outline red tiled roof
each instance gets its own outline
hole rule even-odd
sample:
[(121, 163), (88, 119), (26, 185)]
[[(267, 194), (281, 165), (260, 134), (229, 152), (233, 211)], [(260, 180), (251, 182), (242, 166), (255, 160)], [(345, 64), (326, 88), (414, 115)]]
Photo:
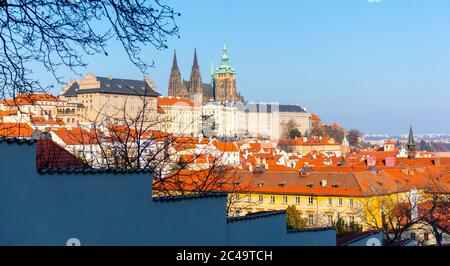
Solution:
[(35, 125), (63, 125), (65, 124), (62, 120), (58, 119), (54, 119), (50, 118), (46, 119), (45, 117), (32, 116), (30, 122)]
[(239, 150), (236, 144), (237, 143), (231, 142), (226, 142), (214, 141), (213, 144), (220, 152), (239, 152)]
[(0, 123), (0, 137), (12, 137), (25, 138), (29, 138), (33, 135), (32, 134), (34, 131), (28, 124), (24, 123)]
[(38, 139), (36, 143), (36, 169), (65, 168), (89, 168), (89, 166), (77, 157), (58, 145), (51, 140), (47, 139)]
[(311, 120), (316, 121), (320, 121), (321, 120), (318, 115), (314, 114), (311, 114)]
[(67, 145), (74, 145), (93, 144), (97, 144), (98, 142), (98, 138), (93, 133), (83, 129), (77, 128), (68, 129), (66, 128), (59, 128), (57, 129), (52, 129), (52, 133), (53, 132)]
[(366, 238), (375, 234), (379, 233), (381, 231), (376, 230), (372, 230), (370, 231), (361, 232), (357, 233), (348, 235), (341, 236), (336, 238), (337, 246), (343, 246), (351, 243), (352, 242)]
[(158, 97), (157, 100), (157, 105), (178, 105), (183, 106), (181, 105), (188, 106), (194, 106), (194, 105), (193, 101), (190, 100), (185, 98), (169, 97)]
[(38, 101), (59, 102), (65, 102), (65, 101), (53, 95), (49, 94), (19, 94), (13, 99), (9, 99), (0, 101), (0, 104), (11, 105), (33, 105), (37, 103)]
[(334, 145), (340, 145), (339, 143), (332, 138), (326, 136), (321, 138), (319, 137), (315, 137), (303, 138), (303, 137), (292, 139), (280, 139), (278, 143), (279, 145), (294, 146), (305, 146)]
[[(242, 191), (259, 193), (317, 195), (352, 196), (368, 196), (383, 195), (408, 191), (413, 188), (422, 189), (427, 189), (435, 187), (439, 187), (439, 193), (450, 193), (450, 185), (448, 175), (444, 177), (445, 172), (440, 178), (436, 178), (436, 173), (432, 175), (425, 169), (423, 173), (418, 172), (413, 176), (403, 173), (398, 168), (396, 173), (393, 169), (378, 172), (370, 171), (362, 171), (356, 172), (352, 171), (332, 172), (318, 172), (314, 169), (307, 174), (303, 175), (296, 171), (289, 170), (287, 171), (273, 171), (267, 170), (260, 173), (256, 172), (243, 171), (239, 171), (231, 173), (236, 181), (244, 188)], [(326, 180), (326, 184), (321, 181)]]
[(8, 116), (17, 114), (18, 110), (4, 110), (6, 111), (0, 110), (0, 118), (5, 117), (3, 116)]

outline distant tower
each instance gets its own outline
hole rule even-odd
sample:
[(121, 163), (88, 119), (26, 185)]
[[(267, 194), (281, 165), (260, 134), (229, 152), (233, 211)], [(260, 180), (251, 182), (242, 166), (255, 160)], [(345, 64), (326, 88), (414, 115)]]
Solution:
[(226, 44), (224, 44), (220, 67), (216, 71), (215, 75), (214, 84), (216, 101), (227, 101), (238, 102), (243, 100), (237, 92), (236, 83), (235, 72), (229, 64), (228, 59), (228, 53), (227, 49)]
[(345, 131), (344, 133), (344, 137), (341, 144), (341, 150), (342, 154), (346, 154), (350, 152), (350, 147), (349, 142), (346, 136)]
[(177, 62), (176, 51), (174, 50), (173, 64), (172, 65), (168, 89), (168, 95), (173, 97), (177, 96), (181, 97), (186, 98), (189, 96), (186, 88), (183, 82), (182, 81), (180, 71), (178, 67)]
[(210, 95), (210, 98), (215, 100), (216, 97), (214, 88), (215, 86), (215, 78), (214, 67), (213, 62), (211, 62), (210, 77), (210, 83), (212, 87), (213, 88), (211, 92), (212, 92), (212, 95)]
[(412, 126), (413, 125), (410, 125), (410, 129), (408, 139), (408, 141), (406, 145), (407, 147), (408, 158), (410, 159), (414, 159), (416, 154), (415, 146), (416, 146), (414, 139), (413, 131)]
[(203, 95), (203, 91), (201, 75), (197, 57), (196, 49), (195, 48), (194, 55), (194, 59), (192, 68), (190, 81), (189, 86), (189, 94), (192, 96), (196, 94), (198, 94)]

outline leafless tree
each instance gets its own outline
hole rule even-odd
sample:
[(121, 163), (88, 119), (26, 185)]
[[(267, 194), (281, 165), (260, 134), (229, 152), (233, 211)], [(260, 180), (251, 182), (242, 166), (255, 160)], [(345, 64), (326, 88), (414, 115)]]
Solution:
[(108, 55), (107, 44), (112, 40), (118, 41), (124, 49), (130, 61), (143, 72), (153, 65), (146, 62), (139, 56), (143, 47), (151, 46), (157, 49), (167, 49), (167, 36), (178, 36), (178, 28), (175, 22), (175, 17), (181, 15), (167, 5), (163, 4), (159, 0), (149, 1), (130, 1), (108, 0), (103, 1), (73, 0), (0, 0), (0, 94), (2, 98), (13, 97), (19, 93), (30, 93), (40, 91), (45, 91), (50, 87), (41, 85), (39, 81), (33, 75), (33, 69), (43, 67), (52, 74), (57, 83), (63, 83), (60, 73), (60, 67), (65, 67), (78, 74), (77, 70), (86, 66), (84, 56), (102, 53)]
[(381, 230), (385, 239), (385, 243), (389, 244), (401, 239), (405, 232), (407, 232), (410, 226), (417, 222), (417, 218), (411, 220), (411, 207), (410, 203), (413, 203), (410, 192), (406, 192), (404, 195), (396, 194), (391, 195), (380, 193), (376, 196), (363, 198), (357, 201), (353, 208), (353, 210), (357, 215), (361, 224), (370, 230)]
[(255, 202), (247, 202), (239, 197), (240, 192), (249, 190), (236, 174), (237, 166), (227, 163), (229, 155), (219, 151), (212, 147), (212, 139), (196, 137), (186, 134), (175, 134), (165, 133), (166, 124), (172, 122), (171, 118), (158, 112), (151, 97), (140, 96), (140, 105), (136, 112), (128, 112), (130, 104), (126, 98), (122, 105), (116, 109), (111, 110), (111, 105), (106, 102), (100, 106), (100, 110), (95, 110), (97, 116), (90, 120), (86, 117), (85, 128), (77, 131), (69, 137), (79, 144), (76, 151), (71, 151), (92, 167), (109, 168), (142, 169), (153, 170), (153, 196), (164, 196), (198, 194), (216, 192), (228, 192), (230, 196), (228, 198), (227, 210), (230, 215), (236, 215)]
[[(416, 230), (423, 235), (426, 234), (433, 236), (437, 246), (442, 246), (446, 238), (450, 238), (450, 197), (445, 189), (437, 182), (441, 179), (445, 180), (448, 176), (448, 173), (447, 176), (443, 175), (438, 175), (433, 178), (430, 178), (432, 184), (424, 191), (427, 192), (427, 196), (425, 200), (418, 204), (417, 211), (418, 217), (418, 221), (415, 227)], [(419, 244), (424, 245), (428, 244), (426, 239), (420, 238), (418, 240)]]
[(443, 190), (431, 181), (428, 187), (419, 190), (413, 189), (409, 191), (398, 193), (387, 193), (381, 192), (377, 195), (372, 197), (368, 197), (358, 200), (354, 207), (354, 211), (363, 225), (369, 229), (382, 230), (386, 244), (390, 244), (396, 241), (404, 239), (411, 232), (426, 232), (434, 236), (438, 245), (442, 244), (443, 235), (449, 234), (448, 227), (449, 209), (450, 203), (445, 193), (437, 192)]
[(284, 134), (285, 138), (289, 139), (293, 139), (297, 137), (302, 137), (302, 135), (299, 129), (299, 125), (296, 123), (294, 119), (290, 119), (284, 126)]

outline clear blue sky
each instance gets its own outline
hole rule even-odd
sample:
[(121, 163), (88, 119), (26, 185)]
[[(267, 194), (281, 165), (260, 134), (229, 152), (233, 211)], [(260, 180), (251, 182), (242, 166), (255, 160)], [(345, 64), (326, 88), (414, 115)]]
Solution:
[[(411, 119), (417, 133), (450, 133), (450, 0), (383, 0), (379, 3), (371, 3), (367, 0), (303, 0), (299, 1), (221, 0), (171, 1), (167, 2), (183, 15), (177, 19), (181, 37), (169, 39), (169, 50), (159, 51), (152, 49), (144, 50), (143, 57), (149, 61), (155, 60), (156, 66), (149, 74), (163, 95), (167, 95), (167, 87), (172, 59), (173, 49), (177, 49), (178, 61), (183, 77), (189, 80), (194, 48), (197, 48), (203, 79), (208, 81), (211, 61), (217, 66), (220, 62), (221, 50), (225, 39), (229, 50), (230, 62), (237, 72), (238, 89), (249, 101), (276, 101), (287, 104), (298, 104), (317, 114), (326, 122), (337, 122), (348, 128), (357, 128), (366, 133), (406, 133)], [(118, 45), (112, 45), (108, 51), (110, 56), (96, 56), (87, 58), (90, 64), (87, 70), (99, 75), (109, 75), (125, 78), (142, 78), (142, 73), (129, 62)], [(68, 71), (64, 78), (70, 79), (76, 77)]]

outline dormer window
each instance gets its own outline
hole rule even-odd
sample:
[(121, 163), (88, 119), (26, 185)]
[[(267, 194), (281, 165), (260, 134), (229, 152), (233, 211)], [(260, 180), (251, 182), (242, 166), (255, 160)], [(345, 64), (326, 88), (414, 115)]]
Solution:
[(315, 185), (313, 183), (309, 183), (306, 185), (308, 188), (311, 188)]
[(258, 187), (262, 187), (264, 184), (265, 183), (258, 183)]

